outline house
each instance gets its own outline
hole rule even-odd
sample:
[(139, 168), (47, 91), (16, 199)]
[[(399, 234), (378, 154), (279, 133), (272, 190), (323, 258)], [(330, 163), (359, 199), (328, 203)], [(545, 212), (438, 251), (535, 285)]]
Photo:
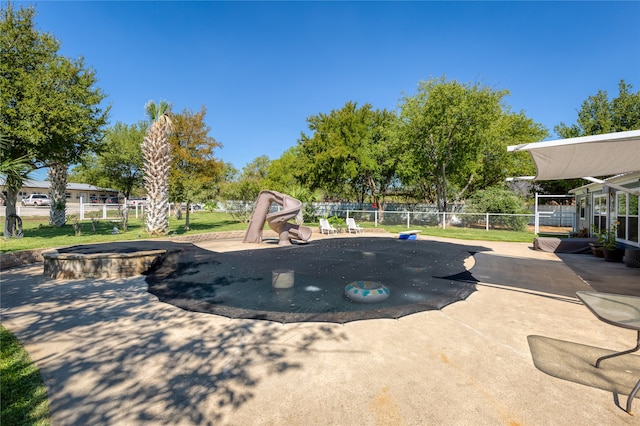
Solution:
[[(101, 202), (109, 198), (119, 198), (119, 191), (114, 189), (102, 188), (92, 185), (80, 183), (68, 183), (66, 195), (67, 203), (80, 203), (82, 199), (82, 203)], [(32, 194), (50, 194), (50, 182), (42, 180), (26, 180), (18, 195), (18, 201), (23, 198), (27, 197)], [(5, 197), (6, 195), (6, 189), (3, 180), (0, 180), (0, 190)]]
[[(593, 182), (570, 191), (576, 198), (576, 230), (585, 229), (592, 233), (592, 224), (598, 232), (616, 226), (616, 241), (627, 246), (640, 247), (638, 239), (640, 228), (638, 217), (638, 203), (640, 196), (640, 130), (629, 131), (517, 145), (508, 147), (508, 152), (528, 151), (536, 164), (537, 175), (523, 178), (539, 180), (548, 180), (582, 178)], [(605, 179), (596, 178), (595, 176), (612, 176)]]
[[(591, 231), (595, 228), (597, 232), (602, 232), (615, 225), (617, 241), (626, 245), (640, 247), (639, 239), (640, 229), (639, 215), (640, 171), (616, 176), (606, 179), (601, 183), (591, 183), (569, 191), (576, 197), (576, 218), (577, 230), (586, 229)], [(626, 188), (631, 191), (624, 191), (620, 187)]]

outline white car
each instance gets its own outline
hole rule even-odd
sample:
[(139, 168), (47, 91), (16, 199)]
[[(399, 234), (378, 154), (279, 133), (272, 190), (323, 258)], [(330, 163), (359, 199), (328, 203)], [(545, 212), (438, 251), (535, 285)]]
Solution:
[(132, 197), (127, 200), (127, 204), (132, 207), (145, 205), (147, 204), (147, 197)]
[(50, 206), (51, 204), (50, 200), (48, 196), (44, 194), (33, 194), (23, 199), (22, 198), (21, 203), (24, 206)]

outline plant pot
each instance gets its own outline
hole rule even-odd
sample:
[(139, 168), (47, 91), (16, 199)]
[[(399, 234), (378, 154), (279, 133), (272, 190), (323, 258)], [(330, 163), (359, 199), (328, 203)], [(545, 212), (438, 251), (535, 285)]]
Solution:
[(600, 258), (604, 257), (603, 250), (601, 244), (595, 243), (590, 243), (591, 253), (595, 256)]
[(624, 250), (617, 248), (613, 249), (603, 249), (603, 252), (605, 261), (614, 262), (622, 262), (623, 260), (624, 254)]
[(625, 250), (625, 254), (624, 261), (626, 266), (631, 267), (640, 268), (640, 249), (629, 249), (629, 248)]

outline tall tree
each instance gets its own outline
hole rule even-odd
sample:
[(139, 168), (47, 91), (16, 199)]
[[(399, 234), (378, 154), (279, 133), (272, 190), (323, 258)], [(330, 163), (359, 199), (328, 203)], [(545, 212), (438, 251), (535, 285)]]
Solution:
[[(16, 9), (9, 2), (1, 9), (0, 34), (0, 129), (11, 142), (2, 157), (9, 159), (28, 158), (31, 169), (54, 167), (53, 174), (56, 178), (52, 192), (52, 209), (57, 211), (50, 217), (54, 225), (64, 225), (66, 170), (68, 164), (77, 162), (84, 153), (97, 148), (101, 142), (103, 127), (107, 121), (108, 108), (103, 109), (99, 105), (106, 96), (96, 86), (97, 81), (95, 71), (86, 68), (83, 58), (71, 59), (58, 54), (60, 44), (52, 35), (37, 32), (34, 26), (35, 9), (31, 7)], [(14, 214), (19, 187), (10, 184), (7, 188), (7, 214)]]
[(230, 162), (223, 163), (219, 183), (214, 189), (214, 200), (238, 200), (234, 193), (235, 187), (239, 174), (239, 170)]
[(169, 139), (172, 155), (172, 162), (169, 178), (170, 198), (177, 202), (186, 202), (186, 214), (185, 229), (188, 230), (190, 226), (190, 205), (196, 201), (207, 201), (213, 198), (214, 187), (224, 169), (223, 163), (214, 157), (214, 150), (222, 145), (209, 135), (211, 128), (205, 124), (206, 109), (203, 105), (200, 110), (195, 113), (186, 109), (172, 117), (173, 125), (173, 131)]
[(300, 186), (300, 180), (297, 178), (300, 164), (300, 157), (299, 146), (296, 145), (285, 151), (279, 158), (272, 161), (269, 166), (263, 184), (264, 189), (269, 189), (284, 193), (291, 195), (289, 190)]
[(463, 84), (456, 81), (448, 81), (444, 77), (420, 82), (417, 93), (412, 96), (405, 96), (401, 102), (400, 109), (403, 161), (399, 170), (405, 183), (423, 191), (422, 196), (428, 198), (430, 187), (434, 189), (439, 211), (446, 211), (450, 195), (448, 185), (450, 177), (468, 168), (470, 163), (478, 161), (480, 151), (486, 147), (491, 126), (501, 115), (501, 100), (508, 92), (498, 91), (475, 84)]
[(150, 100), (145, 107), (148, 116), (152, 123), (148, 128), (141, 147), (144, 161), (144, 186), (148, 197), (145, 219), (146, 231), (151, 235), (165, 235), (168, 231), (168, 184), (171, 162), (171, 148), (168, 140), (172, 126), (172, 122), (170, 118), (170, 106), (165, 100), (157, 104)]
[(554, 131), (563, 138), (568, 138), (616, 132), (640, 129), (640, 91), (633, 93), (633, 87), (622, 79), (619, 84), (619, 96), (610, 100), (606, 91), (600, 90), (594, 95), (588, 97), (582, 104), (578, 114), (577, 122), (570, 126), (562, 122), (554, 127)]
[[(634, 93), (632, 85), (621, 80), (618, 86), (619, 90), (618, 96), (610, 100), (607, 91), (600, 90), (594, 95), (589, 96), (582, 104), (578, 114), (577, 123), (568, 126), (563, 122), (554, 127), (554, 131), (562, 138), (569, 138), (640, 129), (640, 91)], [(573, 179), (557, 181), (547, 181), (538, 183), (546, 193), (565, 193), (570, 189), (582, 185), (585, 181), (581, 179)]]
[(255, 158), (244, 166), (241, 171), (238, 181), (239, 182), (244, 199), (255, 200), (258, 196), (260, 191), (267, 188), (264, 187), (265, 182), (271, 162), (270, 158), (266, 155), (262, 155)]
[(478, 161), (468, 163), (470, 167), (453, 177), (452, 181), (458, 185), (460, 192), (456, 195), (456, 199), (461, 199), (468, 194), (491, 187), (505, 185), (506, 177), (529, 176), (535, 174), (535, 164), (529, 154), (525, 152), (511, 153), (506, 150), (509, 145), (539, 141), (545, 139), (548, 135), (548, 131), (540, 124), (527, 117), (523, 112), (513, 113), (505, 109), (500, 117), (491, 125), (486, 143), (479, 153)]
[(241, 172), (238, 173), (237, 169), (230, 164), (225, 165), (225, 182), (221, 191), (221, 196), (228, 200), (232, 200), (253, 201), (257, 199), (259, 192), (263, 189), (275, 189), (264, 185), (269, 185), (266, 179), (272, 163), (268, 156), (263, 155), (256, 158), (244, 166)]
[(83, 157), (80, 164), (72, 169), (70, 178), (76, 181), (90, 184), (105, 188), (112, 188), (120, 191), (128, 198), (142, 187), (143, 181), (143, 160), (141, 146), (148, 126), (147, 122), (142, 121), (137, 124), (129, 125), (119, 122), (106, 130), (103, 145), (98, 153), (91, 153)]
[(640, 129), (640, 90), (634, 93), (632, 85), (628, 84), (622, 79), (619, 84), (619, 93), (617, 98), (614, 98), (611, 102), (613, 127), (614, 131), (627, 131)]
[(349, 102), (339, 110), (333, 110), (328, 114), (321, 114), (307, 118), (309, 128), (313, 133), (310, 137), (303, 133), (298, 142), (300, 157), (300, 166), (299, 179), (311, 189), (321, 189), (332, 199), (356, 199), (363, 202), (366, 197), (383, 207), (385, 194), (394, 180), (397, 160), (394, 141), (396, 116), (391, 112), (384, 110), (374, 110), (368, 103), (359, 108), (355, 102)]

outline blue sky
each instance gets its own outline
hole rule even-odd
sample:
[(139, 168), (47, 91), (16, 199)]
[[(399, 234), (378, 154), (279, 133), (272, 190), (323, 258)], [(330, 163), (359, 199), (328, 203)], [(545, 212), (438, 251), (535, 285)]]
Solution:
[(298, 141), (301, 131), (309, 134), (306, 118), (340, 108), (347, 102), (370, 103), (374, 108), (396, 110), (403, 94), (414, 94), (419, 81), (441, 76), (466, 83), (478, 82), (496, 89), (510, 90), (506, 103), (552, 131), (558, 123), (574, 124), (582, 101), (604, 89), (615, 98), (621, 78), (640, 91), (640, 2), (215, 2), (92, 2), (16, 2), (20, 5), (36, 4), (36, 24), (39, 31), (52, 33), (62, 43), (60, 54), (75, 58), (81, 55), (97, 72), (100, 87), (108, 96), (106, 102), (111, 105), (110, 121), (132, 124), (145, 119), (144, 104), (151, 99), (171, 101), (174, 111), (207, 109), (206, 123), (211, 127), (211, 135), (224, 145), (215, 156), (240, 168), (262, 154), (275, 159)]

